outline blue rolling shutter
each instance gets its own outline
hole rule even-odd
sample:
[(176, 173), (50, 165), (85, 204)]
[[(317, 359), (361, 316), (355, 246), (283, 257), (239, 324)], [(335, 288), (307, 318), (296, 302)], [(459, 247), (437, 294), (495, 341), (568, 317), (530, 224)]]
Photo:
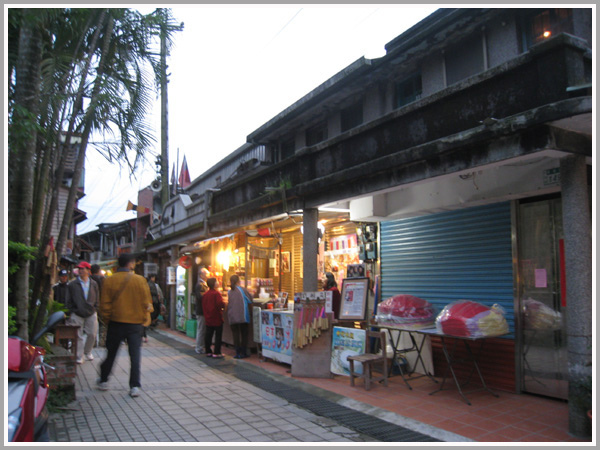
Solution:
[(382, 300), (400, 294), (411, 294), (429, 301), (441, 311), (444, 306), (456, 300), (464, 299), (476, 301), (489, 306), (500, 304), (505, 311), (512, 338), (514, 338), (514, 314), (511, 230), (511, 207), (509, 202), (381, 223), (380, 242), (381, 252)]

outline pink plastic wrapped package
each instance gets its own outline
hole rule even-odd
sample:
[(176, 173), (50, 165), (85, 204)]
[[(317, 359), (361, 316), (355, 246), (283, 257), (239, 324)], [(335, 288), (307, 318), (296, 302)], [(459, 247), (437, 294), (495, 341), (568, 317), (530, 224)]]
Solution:
[(561, 313), (538, 301), (531, 298), (523, 300), (523, 307), (525, 328), (535, 330), (557, 330), (561, 328), (562, 324), (562, 320)]
[(392, 297), (385, 300), (378, 305), (376, 319), (378, 324), (394, 326), (415, 329), (430, 327), (434, 325), (436, 312), (434, 307), (427, 301), (412, 295), (403, 294)]
[(498, 336), (508, 333), (508, 324), (504, 316), (504, 311), (499, 305), (494, 304), (491, 308), (477, 302), (466, 300), (460, 300), (448, 304), (436, 318), (436, 327), (438, 331), (447, 335), (469, 337)]

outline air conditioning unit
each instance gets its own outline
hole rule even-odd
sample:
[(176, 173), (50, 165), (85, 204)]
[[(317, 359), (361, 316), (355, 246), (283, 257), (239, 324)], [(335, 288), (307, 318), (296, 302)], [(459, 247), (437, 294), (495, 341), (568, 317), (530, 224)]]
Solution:
[(153, 191), (155, 192), (159, 192), (161, 189), (161, 181), (159, 177), (152, 182), (150, 186)]

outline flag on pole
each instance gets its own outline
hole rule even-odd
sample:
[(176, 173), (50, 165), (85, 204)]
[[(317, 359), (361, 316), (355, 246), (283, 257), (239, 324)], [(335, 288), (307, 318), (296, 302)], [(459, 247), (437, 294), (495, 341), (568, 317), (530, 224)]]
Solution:
[(134, 210), (139, 213), (145, 214), (149, 214), (151, 212), (150, 208), (145, 207), (136, 205), (134, 204), (130, 201), (128, 201), (128, 205), (127, 206), (126, 211)]
[(191, 183), (190, 176), (187, 164), (185, 154), (184, 156), (179, 177), (179, 185), (184, 189), (190, 185)]

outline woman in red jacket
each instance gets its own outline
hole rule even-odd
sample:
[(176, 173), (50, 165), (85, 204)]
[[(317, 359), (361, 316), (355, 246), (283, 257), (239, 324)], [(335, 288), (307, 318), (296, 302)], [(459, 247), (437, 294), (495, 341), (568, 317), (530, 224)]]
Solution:
[[(218, 290), (219, 284), (216, 278), (208, 278), (206, 282), (208, 286), (209, 290), (202, 295), (202, 307), (206, 325), (205, 338), (205, 349), (207, 357), (220, 358), (225, 357), (221, 353), (221, 349), (223, 325), (223, 311), (225, 304), (221, 294)], [(211, 349), (214, 334), (214, 352)]]
[(332, 291), (332, 310), (334, 314), (334, 319), (339, 319), (339, 316), (341, 304), (341, 294), (337, 286), (334, 275), (330, 272), (325, 272), (325, 278), (323, 288), (324, 291)]

